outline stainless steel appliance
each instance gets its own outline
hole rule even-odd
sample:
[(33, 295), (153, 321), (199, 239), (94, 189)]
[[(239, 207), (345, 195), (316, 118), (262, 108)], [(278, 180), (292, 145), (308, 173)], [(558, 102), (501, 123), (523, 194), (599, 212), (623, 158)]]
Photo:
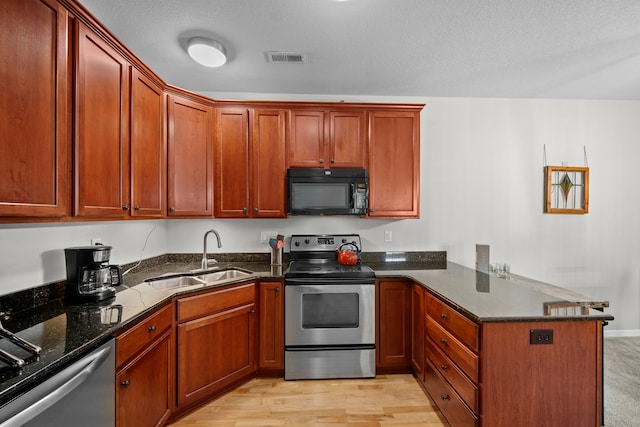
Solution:
[(301, 168), (299, 169), (288, 169), (287, 174), (288, 200), (288, 213), (294, 215), (366, 215), (368, 208), (368, 172), (364, 169), (335, 169)]
[(65, 252), (67, 276), (66, 297), (67, 302), (95, 302), (104, 300), (115, 296), (115, 290), (113, 286), (118, 285), (123, 281), (120, 266), (109, 265), (111, 246), (97, 245), (99, 246), (86, 246), (66, 248)]
[(338, 263), (336, 250), (345, 243), (353, 242), (361, 249), (360, 235), (292, 235), (290, 247), (290, 265), (284, 275), (285, 281), (285, 379), (360, 378), (375, 377), (375, 275), (372, 269), (359, 262), (354, 265), (342, 265)]
[(0, 427), (17, 426), (35, 427), (48, 426), (83, 427), (89, 426), (98, 427), (113, 427), (115, 423), (115, 341), (111, 339), (108, 343), (82, 358), (20, 396), (0, 409)]

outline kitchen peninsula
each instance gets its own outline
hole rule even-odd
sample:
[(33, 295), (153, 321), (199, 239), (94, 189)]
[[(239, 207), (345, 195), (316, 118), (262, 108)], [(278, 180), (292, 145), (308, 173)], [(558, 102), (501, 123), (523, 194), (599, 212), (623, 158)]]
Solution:
[[(606, 301), (567, 301), (526, 285), (523, 280), (479, 274), (474, 270), (446, 261), (446, 257), (421, 258), (411, 262), (385, 262), (374, 254), (363, 253), (363, 258), (376, 272), (378, 313), (377, 346), (379, 372), (403, 372), (410, 369), (452, 425), (534, 425), (539, 422), (556, 425), (600, 425), (602, 396), (602, 325), (613, 317), (595, 309), (608, 306)], [(269, 298), (281, 298), (282, 270), (271, 270), (268, 262), (222, 260), (220, 267), (232, 266), (251, 269), (256, 273), (241, 280), (231, 281), (213, 289), (198, 287), (175, 290), (157, 290), (143, 282), (144, 278), (197, 268), (198, 258), (178, 257), (167, 263), (167, 257), (129, 276), (111, 304), (104, 307), (89, 305), (67, 306), (51, 304), (46, 308), (11, 315), (10, 323), (14, 331), (42, 346), (43, 352), (39, 360), (31, 360), (18, 375), (10, 376), (5, 369), (0, 385), (0, 405), (32, 387), (52, 372), (115, 336), (120, 337), (141, 326), (146, 330), (150, 319), (167, 316), (166, 336), (170, 360), (179, 359), (181, 340), (175, 340), (175, 334), (179, 334), (177, 301), (208, 295), (212, 292), (242, 288), (241, 292), (255, 292), (258, 296), (248, 304), (241, 298), (235, 308), (247, 306), (247, 320), (256, 311), (260, 319), (278, 319), (278, 304), (267, 304)], [(175, 401), (176, 379), (180, 383), (180, 375), (172, 372), (168, 405), (162, 413), (165, 422), (260, 373), (262, 356), (265, 334), (252, 331), (254, 341), (249, 356), (250, 366), (235, 380), (205, 397), (199, 396), (180, 407)], [(388, 338), (394, 335), (403, 337), (398, 349)], [(253, 320), (247, 324), (260, 330), (267, 323)], [(262, 370), (278, 376), (278, 359), (273, 370)], [(263, 298), (262, 288), (275, 290)], [(3, 310), (7, 309), (7, 298), (3, 297)], [(105, 316), (115, 310), (116, 316)]]

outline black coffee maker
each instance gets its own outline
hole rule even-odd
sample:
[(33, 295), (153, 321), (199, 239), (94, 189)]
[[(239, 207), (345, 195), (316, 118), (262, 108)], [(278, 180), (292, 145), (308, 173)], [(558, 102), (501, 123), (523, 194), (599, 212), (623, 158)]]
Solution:
[(66, 302), (96, 302), (114, 297), (116, 293), (114, 287), (122, 282), (122, 275), (120, 267), (115, 265), (109, 265), (111, 246), (97, 245), (66, 248), (65, 252), (67, 276)]

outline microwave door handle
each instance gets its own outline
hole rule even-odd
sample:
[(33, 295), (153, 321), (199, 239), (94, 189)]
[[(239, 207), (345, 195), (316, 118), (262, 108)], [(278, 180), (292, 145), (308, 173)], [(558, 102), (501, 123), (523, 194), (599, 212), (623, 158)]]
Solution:
[(353, 182), (350, 183), (351, 191), (350, 204), (350, 208), (353, 209), (355, 208), (356, 190), (356, 184)]

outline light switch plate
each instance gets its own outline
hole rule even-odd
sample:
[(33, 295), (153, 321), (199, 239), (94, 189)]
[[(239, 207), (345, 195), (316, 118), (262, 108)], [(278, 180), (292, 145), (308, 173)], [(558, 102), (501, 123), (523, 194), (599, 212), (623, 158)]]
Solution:
[(261, 231), (260, 234), (260, 243), (263, 244), (267, 244), (269, 243), (269, 239), (274, 238), (278, 235), (278, 231)]
[(388, 230), (387, 230), (385, 231), (384, 232), (384, 241), (387, 242), (392, 242), (392, 231)]

